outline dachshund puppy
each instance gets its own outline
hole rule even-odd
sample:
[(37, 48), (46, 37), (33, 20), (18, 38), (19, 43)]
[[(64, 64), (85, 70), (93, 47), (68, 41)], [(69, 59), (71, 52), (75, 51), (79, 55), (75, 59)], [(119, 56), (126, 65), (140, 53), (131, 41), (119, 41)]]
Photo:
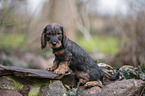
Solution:
[(64, 31), (63, 27), (58, 24), (54, 23), (50, 23), (52, 24), (47, 25), (43, 30), (41, 37), (41, 47), (42, 49), (46, 47), (47, 43), (51, 49), (52, 48), (54, 56), (55, 54), (55, 59), (52, 66), (47, 69), (55, 72), (53, 73), (60, 74), (64, 74), (68, 71), (69, 67), (76, 75), (79, 79), (80, 79), (81, 83), (85, 83), (85, 86), (94, 86), (99, 84), (101, 80), (103, 83), (103, 79), (104, 75), (106, 75), (108, 76), (110, 80), (115, 80), (119, 73), (118, 71), (115, 75), (111, 76), (107, 74), (103, 71), (102, 70), (93, 60), (79, 45), (72, 41), (67, 37), (65, 32)]

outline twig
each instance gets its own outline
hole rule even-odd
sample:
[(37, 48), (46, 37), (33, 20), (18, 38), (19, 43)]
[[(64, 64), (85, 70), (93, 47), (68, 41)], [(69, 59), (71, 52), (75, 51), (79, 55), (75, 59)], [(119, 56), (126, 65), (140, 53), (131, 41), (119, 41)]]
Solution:
[(141, 92), (140, 96), (142, 96), (142, 95), (144, 91), (145, 88), (145, 86)]

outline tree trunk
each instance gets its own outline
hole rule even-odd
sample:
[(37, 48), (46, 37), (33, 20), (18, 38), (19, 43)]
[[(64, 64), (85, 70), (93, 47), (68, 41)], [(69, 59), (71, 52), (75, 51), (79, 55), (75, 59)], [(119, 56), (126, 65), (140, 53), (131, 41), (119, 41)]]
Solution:
[(77, 4), (76, 0), (70, 0), (72, 1), (68, 0), (49, 0), (49, 2), (44, 5), (43, 10), (43, 14), (46, 14), (44, 18), (46, 18), (48, 21), (48, 23), (57, 23), (61, 24), (64, 28), (66, 32), (68, 35), (68, 37), (74, 40), (76, 40), (76, 20), (78, 16), (77, 15)]
[(137, 14), (137, 17), (133, 16), (129, 16), (129, 17), (125, 19), (121, 26), (123, 30), (122, 35), (123, 33), (122, 37), (123, 45), (121, 46), (121, 50), (118, 56), (116, 57), (122, 62), (124, 63), (122, 64), (129, 64), (134, 66), (138, 66), (144, 64), (145, 64), (145, 26), (144, 28), (145, 24), (145, 14), (144, 12), (140, 12), (142, 13)]

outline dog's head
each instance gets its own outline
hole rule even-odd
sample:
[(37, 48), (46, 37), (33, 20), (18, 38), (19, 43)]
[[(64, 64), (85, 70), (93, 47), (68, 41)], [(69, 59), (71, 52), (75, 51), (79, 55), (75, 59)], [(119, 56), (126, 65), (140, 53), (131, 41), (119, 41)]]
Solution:
[(65, 47), (66, 40), (67, 36), (66, 38), (66, 33), (64, 31), (63, 27), (58, 24), (54, 23), (52, 23), (48, 25), (43, 29), (43, 31), (41, 35), (41, 47), (42, 49), (46, 47), (46, 46), (48, 42), (49, 47), (53, 48), (51, 49), (56, 49), (61, 47)]

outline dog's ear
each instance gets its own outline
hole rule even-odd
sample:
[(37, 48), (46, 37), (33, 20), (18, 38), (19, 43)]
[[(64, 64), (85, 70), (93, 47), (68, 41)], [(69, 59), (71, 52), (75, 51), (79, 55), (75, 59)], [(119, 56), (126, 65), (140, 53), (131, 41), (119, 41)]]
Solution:
[(46, 47), (47, 42), (46, 37), (47, 25), (43, 30), (42, 34), (41, 35), (41, 47), (42, 49)]
[(67, 39), (66, 32), (65, 32), (63, 27), (61, 25), (60, 28), (62, 32), (62, 46), (65, 47), (66, 45)]

